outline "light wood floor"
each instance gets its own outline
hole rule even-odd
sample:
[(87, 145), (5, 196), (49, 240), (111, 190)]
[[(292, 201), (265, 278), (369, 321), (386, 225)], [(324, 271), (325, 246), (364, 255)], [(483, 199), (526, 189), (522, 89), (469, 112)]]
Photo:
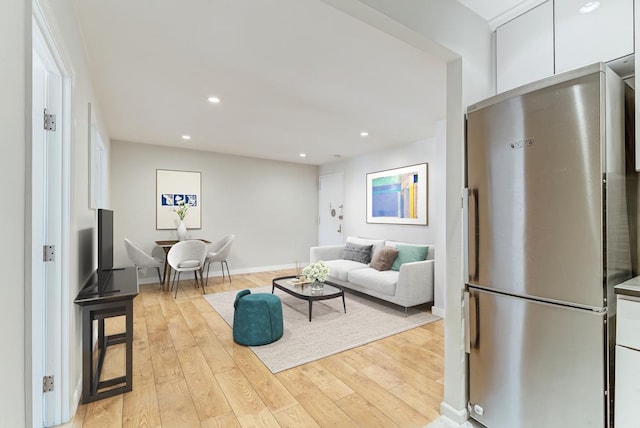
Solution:
[[(167, 292), (161, 292), (157, 284), (141, 285), (139, 296), (134, 299), (133, 392), (79, 406), (76, 416), (64, 427), (312, 427), (323, 426), (346, 427), (421, 427), (438, 417), (443, 392), (444, 344), (444, 324), (442, 320), (273, 375), (249, 349), (232, 341), (231, 329), (194, 288), (193, 281), (183, 281), (176, 300)], [(233, 276), (233, 283), (222, 283), (220, 278), (209, 279), (208, 293), (270, 285), (271, 278), (293, 273), (288, 270)], [(121, 375), (124, 359), (124, 344), (110, 347), (103, 372), (105, 378)], [(116, 319), (107, 327), (114, 332), (123, 330), (124, 320)]]

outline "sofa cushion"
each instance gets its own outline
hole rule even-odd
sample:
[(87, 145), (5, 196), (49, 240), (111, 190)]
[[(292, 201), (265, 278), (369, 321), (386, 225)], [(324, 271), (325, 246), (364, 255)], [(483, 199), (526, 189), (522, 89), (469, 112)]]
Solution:
[(351, 236), (346, 238), (346, 243), (352, 243), (360, 245), (373, 245), (371, 252), (371, 257), (375, 256), (378, 250), (384, 246), (384, 240), (380, 240), (364, 238), (352, 237)]
[(379, 293), (391, 296), (395, 295), (399, 273), (391, 270), (380, 271), (367, 267), (368, 268), (355, 270), (348, 272), (348, 278), (349, 282), (369, 290)]
[(409, 245), (405, 245), (397, 244), (396, 248), (398, 251), (398, 255), (393, 263), (391, 269), (395, 271), (399, 271), (401, 265), (405, 263), (421, 261), (426, 260), (428, 250), (428, 246)]
[(370, 264), (370, 267), (375, 269), (381, 271), (389, 270), (391, 267), (398, 254), (398, 250), (394, 248), (389, 246), (385, 246), (379, 250), (373, 258)]
[(390, 246), (395, 248), (399, 245), (417, 247), (427, 247), (427, 255), (425, 260), (430, 260), (434, 259), (435, 252), (435, 248), (433, 245), (421, 244), (417, 244), (404, 242), (387, 240), (384, 244), (386, 246)]
[(371, 250), (374, 245), (362, 245), (350, 242), (346, 242), (342, 258), (345, 260), (350, 260), (365, 264), (368, 264), (371, 260)]
[(329, 260), (325, 262), (329, 269), (329, 277), (337, 279), (343, 281), (347, 281), (349, 272), (354, 270), (367, 268), (368, 266), (365, 264), (354, 261), (348, 260), (338, 259), (336, 260)]

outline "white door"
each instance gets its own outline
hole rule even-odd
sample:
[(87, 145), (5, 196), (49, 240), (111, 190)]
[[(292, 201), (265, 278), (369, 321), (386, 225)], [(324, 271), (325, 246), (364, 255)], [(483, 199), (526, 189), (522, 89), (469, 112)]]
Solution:
[(318, 245), (338, 245), (343, 243), (344, 215), (344, 177), (343, 173), (331, 174), (333, 175), (320, 176), (319, 203), (319, 212)]
[[(63, 287), (69, 271), (65, 267), (68, 260), (67, 243), (64, 232), (68, 229), (68, 180), (68, 152), (64, 146), (68, 136), (63, 117), (67, 112), (63, 107), (63, 101), (68, 99), (60, 70), (38, 24), (34, 22), (33, 32), (32, 105), (32, 179), (31, 270), (32, 274), (31, 317), (31, 351), (32, 355), (31, 380), (32, 426), (47, 426), (59, 424), (69, 415), (68, 379), (62, 377), (69, 375), (68, 357), (69, 307), (68, 289)], [(53, 385), (47, 385), (47, 392), (43, 384), (45, 376), (52, 376)]]

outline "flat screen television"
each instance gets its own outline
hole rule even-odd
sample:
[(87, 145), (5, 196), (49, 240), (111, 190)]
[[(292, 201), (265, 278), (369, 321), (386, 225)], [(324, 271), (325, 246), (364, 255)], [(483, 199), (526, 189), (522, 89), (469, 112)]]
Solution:
[(98, 209), (97, 218), (97, 229), (98, 241), (97, 245), (98, 257), (98, 272), (105, 271), (109, 271), (113, 269), (113, 211), (104, 209)]

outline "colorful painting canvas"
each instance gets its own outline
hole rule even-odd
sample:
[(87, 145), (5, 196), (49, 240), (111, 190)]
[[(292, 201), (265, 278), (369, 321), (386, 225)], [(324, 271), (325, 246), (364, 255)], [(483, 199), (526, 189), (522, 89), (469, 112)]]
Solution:
[(427, 163), (367, 174), (367, 223), (374, 223), (427, 225)]

